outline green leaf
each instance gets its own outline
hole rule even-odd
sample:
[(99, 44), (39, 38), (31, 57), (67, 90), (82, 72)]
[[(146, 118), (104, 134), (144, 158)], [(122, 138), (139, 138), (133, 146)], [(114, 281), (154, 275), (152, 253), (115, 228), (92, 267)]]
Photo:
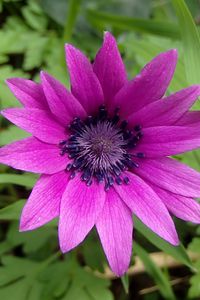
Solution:
[[(40, 300), (40, 294), (36, 294), (36, 290), (37, 290), (41, 287), (35, 282), (31, 284), (30, 283), (28, 280), (24, 279), (13, 283), (13, 284), (6, 286), (8, 285), (6, 285), (0, 289), (0, 298), (6, 300), (12, 299), (10, 297), (14, 295), (14, 299), (17, 300)], [(33, 297), (32, 295), (34, 295), (34, 299)]]
[[(87, 238), (82, 245), (82, 253), (84, 257), (85, 262), (88, 266), (94, 270), (98, 270), (102, 272), (103, 272), (105, 263), (106, 263), (104, 254), (101, 246), (100, 245), (99, 240), (97, 236), (95, 231), (94, 231), (90, 233), (90, 234)], [(92, 252), (91, 250), (92, 248)]]
[(135, 217), (134, 219), (135, 221), (135, 226), (138, 231), (144, 236), (154, 245), (159, 249), (170, 255), (180, 262), (187, 266), (191, 269), (194, 270), (193, 264), (192, 263), (183, 245), (181, 244), (178, 246), (174, 246), (170, 244), (163, 239), (158, 236), (143, 224), (140, 220)]
[(22, 8), (22, 13), (28, 25), (37, 31), (43, 31), (46, 27), (48, 22), (47, 18), (40, 7), (37, 3), (38, 2), (29, 1), (29, 4), (26, 6)]
[(59, 24), (64, 25), (66, 20), (67, 12), (68, 1), (64, 0), (54, 1), (56, 0), (40, 0), (42, 7), (47, 14), (54, 20)]
[(171, 48), (180, 48), (178, 62), (176, 68), (175, 73), (168, 89), (168, 92), (171, 93), (186, 87), (187, 85), (186, 75), (183, 57), (180, 45), (180, 41), (173, 42), (173, 47), (172, 42), (170, 39), (156, 36), (144, 36), (139, 39), (136, 38), (135, 34), (129, 32), (125, 37), (121, 43), (123, 47), (126, 54), (125, 57), (127, 61), (127, 65), (131, 78), (137, 74), (135, 71), (135, 67), (134, 63), (130, 63), (136, 58), (136, 61), (139, 66), (139, 70), (136, 71), (139, 72), (141, 68), (151, 60), (157, 55), (162, 52), (169, 50)]
[(66, 259), (62, 262), (58, 261), (53, 264), (49, 265), (44, 271), (42, 271), (39, 278), (41, 282), (45, 283), (45, 287), (43, 290), (41, 295), (43, 300), (48, 300), (55, 299), (55, 297), (59, 297), (63, 295), (68, 289), (69, 284), (72, 278), (72, 276), (69, 271), (73, 269), (72, 274), (77, 271), (76, 270), (78, 266), (76, 262), (73, 258), (73, 256), (71, 260), (71, 255), (69, 254)]
[(0, 286), (11, 283), (13, 281), (25, 276), (27, 276), (33, 273), (33, 271), (37, 269), (39, 265), (40, 264), (29, 260), (12, 256), (3, 256), (1, 260), (3, 267), (0, 267)]
[(5, 83), (5, 80), (12, 77), (21, 77), (26, 78), (29, 76), (26, 74), (21, 70), (13, 69), (14, 68), (10, 65), (0, 66), (0, 107), (1, 109), (4, 108), (11, 106), (21, 106), (15, 97), (8, 88)]
[(192, 151), (179, 155), (178, 154), (178, 159), (182, 160), (180, 161), (186, 164), (187, 165), (188, 165), (194, 169), (197, 169), (195, 170), (200, 171), (200, 153), (199, 148), (198, 150)]
[(199, 300), (200, 294), (200, 273), (198, 274), (197, 274), (191, 277), (190, 281), (190, 285), (191, 285), (188, 292), (188, 297), (194, 299), (194, 298), (196, 299), (198, 298)]
[(46, 284), (42, 294), (42, 300), (51, 300), (56, 298), (62, 296), (61, 300), (70, 300), (74, 299), (79, 300), (113, 300), (112, 295), (108, 288), (111, 282), (108, 280), (96, 277), (96, 276), (80, 267), (72, 255), (68, 254), (63, 262), (58, 262), (50, 266), (41, 274), (40, 279)]
[(38, 290), (40, 287), (35, 279), (35, 276), (39, 270), (40, 264), (29, 260), (11, 256), (3, 256), (1, 262), (3, 266), (0, 269), (0, 299), (6, 299), (4, 300), (10, 299), (11, 295), (14, 295), (14, 299), (19, 300), (33, 300), (33, 294), (35, 297), (34, 300), (41, 300), (35, 296), (40, 296), (39, 295)]
[(186, 72), (188, 83), (193, 84), (199, 84), (200, 76), (200, 37), (199, 32), (195, 24), (191, 14), (187, 6), (184, 1), (185, 0), (172, 0), (172, 2), (176, 12), (178, 18), (182, 39), (184, 49), (184, 53), (185, 65), (187, 72)]
[(13, 222), (11, 225), (7, 234), (7, 242), (14, 247), (21, 245), (23, 245), (23, 249), (24, 253), (33, 253), (40, 250), (43, 246), (48, 244), (49, 241), (54, 241), (55, 243), (53, 244), (57, 245), (57, 230), (54, 228), (45, 226), (37, 229), (33, 231), (21, 232), (19, 232), (19, 226), (18, 222)]
[(87, 16), (89, 21), (94, 25), (100, 25), (105, 28), (105, 26), (111, 25), (115, 28), (122, 30), (130, 30), (138, 32), (147, 33), (164, 36), (172, 38), (179, 38), (179, 30), (176, 24), (166, 21), (151, 20), (135, 18), (121, 16), (119, 15), (114, 15), (109, 13), (101, 12), (92, 9), (88, 9), (87, 12)]
[(10, 184), (14, 184), (22, 186), (29, 188), (32, 188), (35, 183), (37, 178), (35, 176), (26, 174), (19, 175), (15, 174), (0, 174), (0, 184), (4, 184), (5, 183)]
[(75, 24), (76, 20), (79, 10), (80, 5), (82, 0), (69, 0), (68, 2), (69, 4), (68, 11), (64, 27), (64, 30), (62, 40), (63, 44), (66, 42), (70, 42), (68, 41), (72, 38), (71, 37)]
[(125, 292), (127, 295), (129, 291), (129, 278), (127, 272), (125, 275), (121, 277), (122, 284)]
[(160, 293), (161, 293), (164, 298), (169, 300), (176, 299), (171, 287), (168, 279), (160, 269), (151, 259), (148, 253), (140, 246), (136, 243), (135, 242), (134, 248), (135, 252), (140, 258), (144, 264), (146, 270), (156, 283), (158, 285)]
[(4, 241), (0, 243), (0, 256), (5, 253), (11, 249), (12, 249), (13, 246), (7, 241)]
[(25, 200), (20, 200), (2, 209), (0, 209), (0, 220), (18, 220), (21, 213), (21, 211), (25, 203)]
[(25, 70), (30, 70), (34, 68), (39, 67), (40, 68), (45, 57), (45, 55), (47, 51), (49, 39), (48, 37), (44, 37), (39, 35), (37, 33), (35, 34), (31, 34), (31, 39), (29, 39), (28, 44), (28, 46), (26, 50), (25, 57), (24, 61), (23, 66)]
[[(88, 272), (83, 269), (79, 269), (74, 280), (76, 288), (80, 287), (85, 291), (88, 296), (88, 300), (92, 299), (95, 300), (103, 300), (101, 299), (108, 300), (113, 300), (113, 297), (111, 293), (108, 289), (108, 288), (110, 284), (109, 280), (104, 279), (96, 277), (96, 276), (91, 273)], [(74, 299), (72, 298), (65, 298), (69, 300)], [(81, 297), (80, 300), (82, 300)]]
[(13, 125), (11, 125), (5, 129), (3, 128), (0, 132), (0, 146), (2, 146), (17, 140), (25, 138), (29, 136), (30, 136), (30, 134)]
[(191, 243), (190, 243), (188, 248), (190, 251), (200, 253), (200, 237), (197, 237), (193, 238), (193, 239)]

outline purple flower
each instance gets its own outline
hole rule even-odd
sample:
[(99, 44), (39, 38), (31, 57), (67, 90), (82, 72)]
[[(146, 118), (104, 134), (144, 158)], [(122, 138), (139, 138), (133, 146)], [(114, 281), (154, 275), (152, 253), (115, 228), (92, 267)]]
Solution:
[(7, 80), (8, 86), (22, 104), (24, 108), (12, 108), (3, 110), (2, 114), (13, 123), (32, 134), (32, 136), (20, 141), (15, 142), (0, 149), (0, 162), (21, 170), (42, 173), (31, 194), (23, 210), (20, 225), (20, 231), (32, 230), (59, 216), (59, 238), (61, 250), (67, 252), (81, 243), (92, 228), (96, 226), (104, 250), (112, 270), (119, 276), (127, 270), (130, 260), (132, 248), (133, 214), (158, 235), (173, 245), (177, 245), (179, 241), (170, 213), (184, 220), (199, 223), (200, 219), (200, 206), (193, 198), (200, 197), (200, 174), (187, 166), (168, 156), (198, 148), (200, 144), (200, 111), (188, 112), (200, 93), (200, 85), (194, 85), (162, 99), (173, 76), (177, 59), (177, 50), (171, 50), (160, 54), (144, 67), (140, 74), (129, 81), (114, 38), (110, 33), (105, 33), (103, 45), (96, 56), (93, 66), (80, 51), (70, 45), (66, 46), (67, 63), (71, 81), (71, 93), (55, 79), (45, 72), (41, 72), (41, 85), (28, 80), (17, 78)]

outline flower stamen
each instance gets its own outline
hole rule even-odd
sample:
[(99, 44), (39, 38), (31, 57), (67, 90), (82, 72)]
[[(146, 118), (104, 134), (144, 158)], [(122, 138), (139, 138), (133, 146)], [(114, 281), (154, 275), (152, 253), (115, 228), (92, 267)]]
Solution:
[(144, 153), (140, 153), (130, 154), (129, 151), (136, 147), (143, 135), (141, 129), (142, 129), (140, 125), (136, 125), (132, 130), (128, 129), (128, 123), (126, 120), (120, 121), (119, 109), (116, 109), (113, 116), (109, 117), (106, 109), (103, 105), (99, 107), (98, 115), (94, 116), (88, 116), (84, 121), (77, 117), (69, 124), (68, 129), (71, 133), (68, 139), (60, 142), (59, 145), (61, 151), (60, 155), (67, 155), (73, 161), (66, 166), (66, 171), (70, 173), (70, 177), (71, 179), (75, 177), (77, 172), (81, 172), (81, 180), (86, 182), (86, 185), (90, 186), (94, 180), (100, 183), (104, 182), (106, 191), (110, 189), (115, 183), (119, 185), (129, 183), (129, 178), (123, 175), (124, 171), (140, 167), (139, 164), (133, 160), (134, 157), (141, 158), (145, 157)]

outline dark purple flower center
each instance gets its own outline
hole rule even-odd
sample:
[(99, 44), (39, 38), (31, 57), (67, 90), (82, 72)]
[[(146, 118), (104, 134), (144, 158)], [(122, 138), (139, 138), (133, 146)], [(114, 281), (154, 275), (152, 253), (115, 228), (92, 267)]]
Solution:
[(134, 157), (143, 158), (145, 154), (141, 153), (130, 154), (130, 151), (135, 147), (142, 137), (141, 126), (137, 125), (131, 130), (127, 128), (128, 124), (125, 120), (121, 122), (117, 109), (112, 117), (108, 116), (105, 106), (101, 106), (96, 116), (88, 116), (84, 121), (77, 117), (73, 120), (69, 126), (71, 134), (68, 140), (61, 141), (59, 145), (61, 149), (61, 155), (68, 154), (68, 157), (73, 161), (67, 165), (66, 170), (70, 172), (70, 178), (74, 178), (77, 172), (81, 172), (81, 180), (85, 181), (88, 186), (90, 186), (94, 180), (105, 183), (105, 190), (108, 190), (115, 183), (119, 185), (123, 183), (128, 184), (130, 179), (122, 173), (127, 170), (133, 169), (138, 167), (138, 163), (134, 162)]

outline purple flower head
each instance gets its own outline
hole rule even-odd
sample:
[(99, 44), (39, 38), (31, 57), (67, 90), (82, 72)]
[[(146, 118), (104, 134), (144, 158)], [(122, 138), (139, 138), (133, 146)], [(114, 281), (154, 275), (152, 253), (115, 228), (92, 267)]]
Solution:
[(95, 225), (111, 269), (120, 277), (128, 268), (132, 250), (133, 214), (158, 235), (173, 245), (178, 245), (179, 241), (170, 213), (184, 220), (199, 223), (200, 219), (200, 205), (193, 199), (200, 196), (200, 174), (169, 156), (192, 150), (200, 147), (200, 111), (190, 112), (189, 110), (200, 94), (200, 85), (195, 85), (168, 96), (163, 96), (174, 74), (177, 58), (177, 50), (171, 50), (160, 54), (144, 67), (139, 75), (128, 81), (124, 65), (113, 36), (107, 32), (104, 37), (104, 42), (92, 65), (82, 52), (70, 45), (66, 45), (66, 55), (71, 84), (71, 93), (55, 79), (46, 73), (41, 71), (41, 83), (37, 84), (29, 80), (15, 78), (7, 80), (8, 86), (24, 107), (3, 110), (2, 114), (13, 123), (32, 134), (33, 136), (0, 148), (0, 162), (21, 170), (42, 173), (31, 194), (22, 212), (20, 224), (20, 231), (32, 230), (48, 222), (54, 218), (59, 217), (59, 239), (61, 251), (66, 252), (80, 244)]

